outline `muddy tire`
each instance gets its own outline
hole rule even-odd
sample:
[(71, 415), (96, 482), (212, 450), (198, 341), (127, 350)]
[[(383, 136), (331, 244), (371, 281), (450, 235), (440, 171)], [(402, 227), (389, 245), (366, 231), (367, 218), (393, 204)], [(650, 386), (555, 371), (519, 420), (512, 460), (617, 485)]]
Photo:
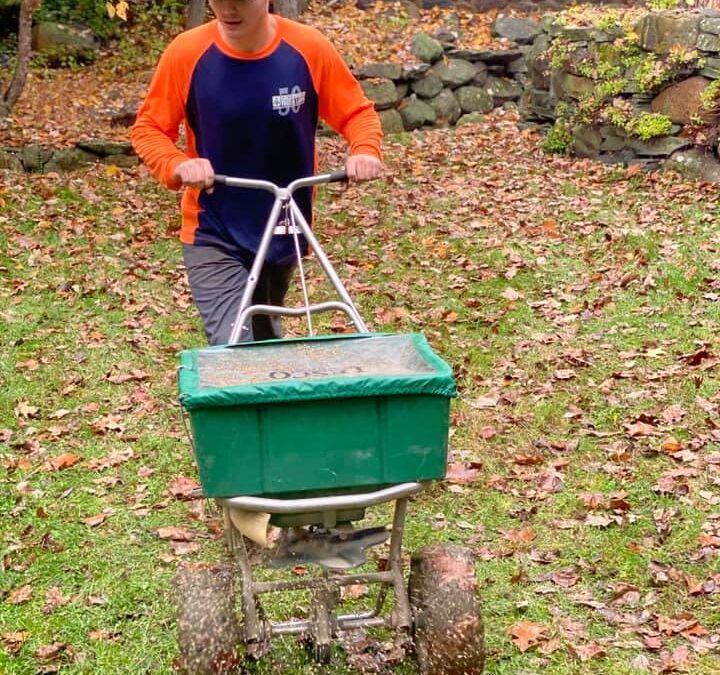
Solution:
[(241, 661), (238, 650), (242, 640), (242, 632), (234, 608), (234, 570), (231, 564), (196, 564), (180, 566), (175, 576), (174, 583), (181, 671), (189, 675), (217, 675), (238, 672)]
[(451, 545), (433, 545), (419, 550), (412, 556), (409, 589), (410, 602), (414, 616), (413, 628), (415, 652), (422, 675), (477, 675), (482, 672), (485, 658), (484, 643), (484, 634), (471, 551), (462, 547)]

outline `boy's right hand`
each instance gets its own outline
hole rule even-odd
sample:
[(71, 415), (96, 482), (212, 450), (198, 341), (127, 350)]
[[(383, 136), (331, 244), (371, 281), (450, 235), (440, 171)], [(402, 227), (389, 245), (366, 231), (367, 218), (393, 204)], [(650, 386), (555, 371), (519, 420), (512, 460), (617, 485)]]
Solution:
[(204, 189), (206, 189), (211, 194), (215, 176), (213, 168), (210, 162), (204, 158), (194, 158), (182, 162), (178, 164), (174, 171), (174, 176), (183, 186)]

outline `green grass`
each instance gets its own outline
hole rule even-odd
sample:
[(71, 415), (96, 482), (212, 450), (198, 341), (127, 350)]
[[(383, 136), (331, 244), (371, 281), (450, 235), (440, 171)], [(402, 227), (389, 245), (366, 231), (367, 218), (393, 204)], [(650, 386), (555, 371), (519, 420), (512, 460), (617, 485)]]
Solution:
[[(704, 186), (678, 188), (671, 178), (633, 176), (608, 169), (588, 171), (533, 153), (511, 130), (489, 122), (486, 130), (498, 143), (478, 146), (471, 136), (444, 131), (388, 141), (388, 163), (395, 173), (392, 189), (381, 183), (321, 192), (315, 229), (370, 325), (377, 330), (422, 331), (455, 370), (461, 395), (451, 408), (453, 461), (482, 463), (478, 482), (463, 486), (435, 485), (411, 504), (405, 540), (406, 552), (435, 541), (462, 543), (473, 548), (487, 634), (488, 674), (640, 674), (638, 656), (659, 669), (661, 655), (643, 648), (642, 637), (653, 632), (658, 617), (689, 613), (712, 636), (720, 635), (717, 594), (691, 596), (680, 578), (657, 586), (649, 567), (655, 560), (704, 582), (717, 572), (718, 553), (699, 559), (701, 529), (717, 510), (718, 470), (708, 458), (719, 450), (712, 417), (697, 397), (717, 406), (718, 310), (716, 272), (718, 197)], [(0, 561), (0, 673), (24, 675), (59, 666), (62, 673), (172, 673), (177, 655), (170, 581), (179, 560), (216, 560), (224, 556), (216, 511), (174, 498), (167, 490), (177, 476), (197, 476), (175, 398), (176, 352), (204, 342), (181, 269), (175, 198), (131, 171), (114, 176), (95, 170), (63, 177), (27, 176), (0, 191), (0, 428), (12, 433), (0, 447)], [(317, 667), (295, 639), (277, 640), (268, 658), (249, 666), (248, 673), (355, 673), (339, 646), (329, 666)], [(720, 669), (717, 651), (705, 653), (683, 635), (663, 636), (663, 650), (689, 647), (688, 672), (708, 675)], [(555, 650), (519, 652), (507, 630), (522, 619), (542, 624)], [(155, 530), (173, 524), (193, 531), (199, 551), (176, 557)], [(268, 598), (267, 611), (274, 617), (297, 616), (310, 605), (305, 594)], [(654, 487), (666, 471), (689, 469), (687, 493), (659, 493)], [(588, 508), (581, 495), (626, 493), (627, 509)], [(637, 586), (641, 600), (630, 606), (612, 604), (619, 583)], [(695, 454), (681, 459), (661, 452), (662, 441), (673, 435)], [(627, 427), (639, 420), (656, 420), (657, 434), (631, 437)], [(660, 536), (655, 521), (659, 508), (676, 510), (668, 535)], [(582, 662), (573, 650), (596, 641), (605, 655)], [(568, 588), (552, 582), (552, 573), (571, 568), (578, 577)], [(49, 461), (70, 452), (80, 457), (69, 469), (53, 470)], [(455, 158), (474, 156), (483, 174), (464, 173)], [(61, 642), (57, 657), (44, 661), (36, 656), (39, 648)], [(710, 355), (693, 366), (682, 359), (705, 344)], [(29, 583), (33, 594), (21, 604), (10, 603), (11, 594)], [(645, 610), (643, 623), (613, 623), (611, 614), (638, 615)], [(492, 391), (503, 395), (494, 408), (473, 405)], [(570, 619), (583, 627), (580, 635), (564, 635), (562, 623)], [(313, 263), (309, 279), (320, 295), (327, 292)], [(513, 542), (511, 532), (529, 527), (532, 541)], [(389, 522), (387, 506), (372, 510), (373, 523)], [(587, 515), (617, 517), (603, 526), (586, 523)], [(392, 672), (415, 674), (411, 658)], [(106, 521), (91, 528), (83, 520), (103, 513)], [(137, 376), (119, 384), (107, 379), (135, 372)], [(440, 142), (448, 149), (441, 164), (434, 149)], [(7, 636), (24, 630), (22, 645)], [(683, 412), (664, 419), (673, 405)]]

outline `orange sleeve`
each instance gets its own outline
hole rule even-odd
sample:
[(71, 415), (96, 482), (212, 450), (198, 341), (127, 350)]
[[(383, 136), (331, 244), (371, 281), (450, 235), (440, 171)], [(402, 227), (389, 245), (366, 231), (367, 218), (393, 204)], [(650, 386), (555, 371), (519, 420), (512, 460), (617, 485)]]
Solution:
[(173, 178), (173, 173), (178, 164), (196, 155), (192, 143), (188, 142), (188, 152), (183, 152), (176, 146), (179, 136), (179, 128), (185, 117), (185, 107), (194, 65), (206, 47), (202, 33), (196, 30), (183, 33), (170, 44), (161, 57), (153, 77), (146, 97), (139, 110), (136, 121), (131, 130), (131, 141), (136, 152), (162, 184), (171, 189), (180, 189), (180, 182)]
[(285, 24), (292, 32), (291, 40), (303, 54), (310, 67), (314, 85), (319, 97), (319, 116), (348, 141), (351, 154), (370, 154), (381, 159), (381, 147), (382, 131), (379, 118), (374, 108), (373, 102), (368, 99), (340, 55), (332, 45), (319, 31), (303, 26), (304, 30), (297, 30), (297, 24)]

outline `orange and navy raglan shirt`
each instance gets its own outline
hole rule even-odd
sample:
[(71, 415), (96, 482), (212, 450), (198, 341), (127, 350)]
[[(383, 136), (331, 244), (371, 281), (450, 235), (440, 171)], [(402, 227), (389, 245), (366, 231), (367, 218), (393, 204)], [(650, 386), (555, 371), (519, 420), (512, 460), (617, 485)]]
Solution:
[[(168, 187), (178, 190), (180, 186), (172, 174), (179, 163), (193, 157), (208, 158), (216, 174), (267, 180), (283, 186), (297, 178), (314, 174), (316, 160), (315, 135), (319, 117), (343, 135), (349, 143), (351, 154), (365, 153), (380, 157), (381, 127), (373, 106), (333, 46), (316, 29), (274, 15), (277, 27), (274, 39), (261, 52), (240, 53), (223, 40), (216, 20), (176, 36), (162, 56), (130, 136), (137, 152), (157, 178)], [(266, 191), (234, 188), (216, 185), (212, 193), (187, 188), (182, 198), (182, 243), (217, 246), (249, 259), (256, 252), (274, 197)], [(267, 262), (288, 263), (295, 258), (292, 236), (273, 236)], [(311, 222), (311, 189), (297, 191), (295, 198), (307, 220)], [(176, 148), (181, 123), (185, 123), (186, 153)]]

